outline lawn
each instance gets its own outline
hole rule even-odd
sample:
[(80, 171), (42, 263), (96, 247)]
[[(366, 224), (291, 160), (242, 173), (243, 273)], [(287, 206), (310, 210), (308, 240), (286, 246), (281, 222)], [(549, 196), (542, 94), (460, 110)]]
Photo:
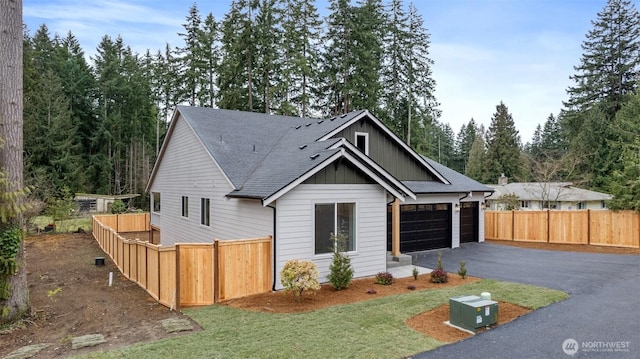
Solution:
[(383, 297), (365, 302), (331, 307), (311, 312), (294, 314), (276, 314), (251, 312), (219, 305), (184, 310), (185, 314), (191, 317), (203, 327), (203, 331), (192, 334), (145, 344), (138, 344), (115, 351), (102, 353), (93, 352), (84, 357), (90, 358), (110, 358), (133, 357), (137, 359), (165, 357), (210, 358), (281, 358), (285, 357), (308, 358), (400, 358), (432, 349), (444, 344), (409, 328), (404, 322), (409, 318), (447, 303), (450, 297), (466, 294), (475, 294), (487, 291), (491, 293), (494, 300), (500, 300), (535, 309), (566, 299), (568, 295), (564, 292), (540, 287), (489, 280), (482, 280), (476, 283), (436, 290), (428, 290), (393, 296)]

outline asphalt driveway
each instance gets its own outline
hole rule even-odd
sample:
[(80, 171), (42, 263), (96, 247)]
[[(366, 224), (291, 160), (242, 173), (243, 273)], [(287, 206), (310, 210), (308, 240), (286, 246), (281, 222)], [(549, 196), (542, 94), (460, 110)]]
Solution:
[[(569, 358), (573, 357), (604, 358), (640, 358), (640, 256), (550, 251), (504, 246), (486, 243), (468, 243), (459, 248), (425, 252), (414, 254), (414, 264), (434, 269), (437, 262), (437, 252), (442, 251), (445, 270), (455, 274), (461, 260), (465, 260), (468, 275), (554, 288), (569, 293), (569, 299), (538, 310), (514, 321), (457, 343), (444, 346), (429, 352), (418, 354), (413, 358), (453, 358), (457, 359), (488, 358)], [(578, 345), (565, 347), (570, 354), (573, 347), (576, 352), (572, 355), (566, 354), (562, 344), (569, 339), (574, 339)]]

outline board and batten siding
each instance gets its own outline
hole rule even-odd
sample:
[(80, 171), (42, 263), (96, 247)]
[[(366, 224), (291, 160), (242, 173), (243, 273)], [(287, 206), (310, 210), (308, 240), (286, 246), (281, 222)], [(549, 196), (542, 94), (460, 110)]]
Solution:
[(355, 251), (349, 253), (354, 271), (354, 277), (372, 276), (386, 269), (386, 210), (387, 198), (386, 191), (377, 184), (347, 184), (325, 185), (302, 184), (277, 200), (276, 224), (278, 229), (276, 235), (276, 256), (275, 260), (276, 280), (276, 289), (282, 289), (279, 273), (287, 261), (293, 259), (313, 261), (318, 266), (320, 282), (326, 282), (332, 258), (332, 254), (315, 255), (314, 236), (314, 225), (315, 203), (356, 203), (356, 236)]
[(396, 178), (403, 181), (408, 180), (416, 180), (431, 181), (435, 178), (412, 156), (393, 139), (387, 134), (382, 131), (367, 118), (363, 118), (336, 134), (333, 138), (345, 138), (353, 144), (355, 144), (355, 133), (367, 133), (369, 138), (369, 152), (368, 156), (381, 166)]
[[(185, 120), (179, 116), (165, 149), (164, 155), (158, 166), (154, 180), (150, 188), (150, 192), (159, 192), (161, 196), (161, 205), (160, 214), (151, 213), (151, 223), (161, 229), (161, 245), (171, 245), (177, 243), (211, 243), (216, 239), (240, 239), (266, 237), (273, 234), (273, 210), (262, 206), (258, 200), (232, 199), (225, 197), (233, 188), (220, 169), (193, 132)], [(201, 225), (200, 213), (201, 209), (201, 198), (210, 198), (210, 226)], [(182, 217), (182, 196), (188, 196), (188, 218)]]

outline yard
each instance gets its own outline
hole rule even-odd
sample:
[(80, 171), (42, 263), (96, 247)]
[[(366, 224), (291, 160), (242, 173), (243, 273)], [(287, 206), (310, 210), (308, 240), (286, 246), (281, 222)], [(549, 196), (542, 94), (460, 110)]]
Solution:
[[(500, 302), (500, 324), (539, 307), (566, 298), (565, 293), (536, 287), (471, 278), (463, 280), (451, 273), (451, 284), (436, 286), (429, 283), (426, 277), (401, 279), (391, 286), (376, 285), (369, 279), (355, 281), (347, 291), (336, 292), (326, 286), (315, 296), (306, 297), (301, 304), (281, 292), (263, 294), (231, 301), (224, 304), (184, 310), (185, 314), (196, 322), (195, 331), (188, 334), (167, 334), (161, 329), (160, 321), (167, 318), (183, 317), (154, 302), (144, 291), (121, 275), (109, 259), (104, 267), (94, 266), (94, 257), (104, 255), (90, 234), (71, 234), (31, 236), (27, 241), (28, 272), (32, 302), (32, 316), (18, 328), (1, 328), (0, 358), (25, 344), (52, 343), (49, 347), (38, 354), (36, 358), (85, 354), (91, 357), (174, 357), (279, 357), (292, 355), (308, 357), (402, 357), (462, 339), (468, 336), (441, 323), (448, 318), (447, 300), (450, 296), (488, 291)], [(71, 351), (70, 337), (99, 333), (105, 335), (107, 343), (96, 347)], [(114, 285), (108, 287), (108, 272), (114, 272)], [(375, 289), (377, 294), (367, 294), (367, 289)], [(96, 351), (117, 350), (102, 355)], [(417, 286), (413, 291), (406, 288), (410, 284)]]

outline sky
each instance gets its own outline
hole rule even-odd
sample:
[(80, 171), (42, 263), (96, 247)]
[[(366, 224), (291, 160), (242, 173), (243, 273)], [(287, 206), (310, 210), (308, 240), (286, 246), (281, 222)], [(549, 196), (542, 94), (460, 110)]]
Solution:
[[(573, 84), (569, 77), (575, 73), (574, 66), (579, 65), (582, 52), (581, 45), (597, 16), (606, 4), (606, 0), (413, 0), (431, 37), (430, 57), (434, 60), (433, 77), (436, 82), (436, 97), (442, 110), (441, 123), (448, 123), (456, 135), (471, 118), (488, 128), (497, 106), (501, 101), (507, 106), (524, 143), (529, 142), (538, 124), (543, 124), (551, 113), (557, 116), (567, 98), (566, 89)], [(173, 47), (183, 45), (178, 34), (194, 0), (23, 0), (23, 14), (25, 23), (32, 34), (42, 23), (46, 24), (51, 35), (65, 36), (70, 30), (79, 41), (86, 54), (91, 57), (102, 37), (106, 35), (114, 38), (121, 34), (125, 44), (141, 54), (149, 48), (153, 54), (167, 43)], [(219, 21), (229, 9), (230, 0), (201, 0), (196, 3), (203, 19), (210, 11)], [(316, 5), (321, 15), (328, 15), (327, 0), (317, 0)]]

